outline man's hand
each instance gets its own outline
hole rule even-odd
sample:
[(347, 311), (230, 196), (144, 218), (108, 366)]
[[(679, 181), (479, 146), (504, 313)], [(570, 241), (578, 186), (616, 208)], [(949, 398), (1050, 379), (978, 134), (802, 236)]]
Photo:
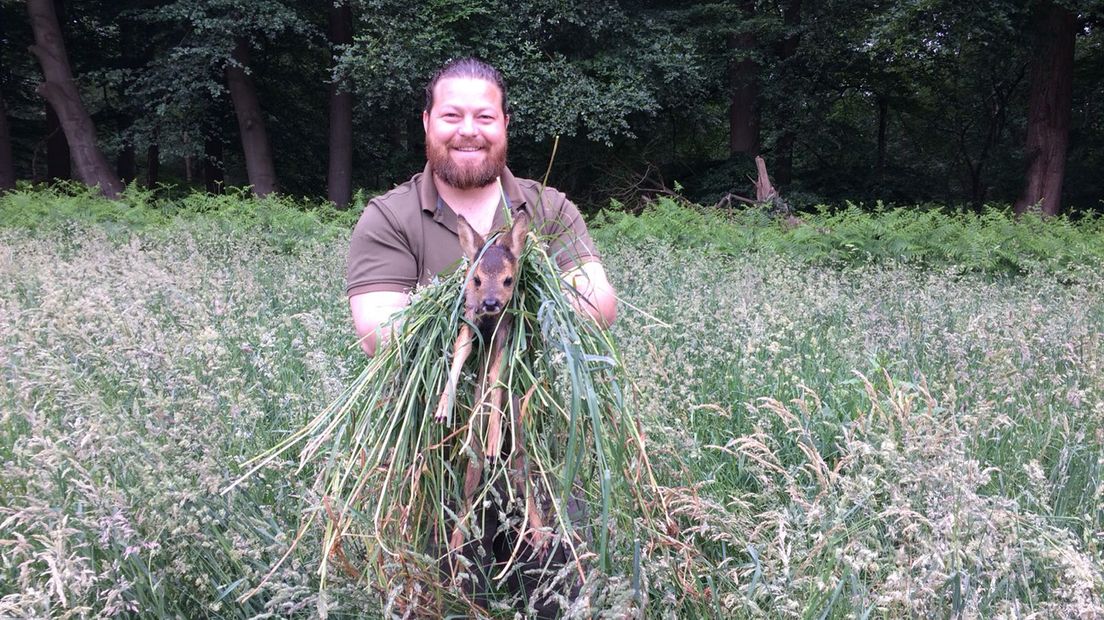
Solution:
[(379, 328), (395, 313), (409, 305), (411, 297), (406, 293), (381, 291), (364, 293), (350, 297), (350, 307), (356, 332), (361, 344), (362, 348), (368, 356), (372, 356), (391, 330), (384, 331)]
[(603, 266), (597, 260), (585, 263), (573, 270), (564, 274), (567, 292), (576, 311), (588, 316), (604, 329), (610, 327), (616, 319), (617, 311), (617, 300), (616, 293), (609, 282)]

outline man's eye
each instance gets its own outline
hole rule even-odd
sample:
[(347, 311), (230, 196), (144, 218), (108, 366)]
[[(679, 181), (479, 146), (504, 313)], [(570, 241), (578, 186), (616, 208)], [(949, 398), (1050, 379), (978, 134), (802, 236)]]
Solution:
[(503, 284), (508, 287), (512, 285), (513, 283), (513, 279), (512, 277), (508, 277), (504, 280)]
[(472, 278), (475, 285), (477, 287), (481, 286), (481, 280), (478, 276)]

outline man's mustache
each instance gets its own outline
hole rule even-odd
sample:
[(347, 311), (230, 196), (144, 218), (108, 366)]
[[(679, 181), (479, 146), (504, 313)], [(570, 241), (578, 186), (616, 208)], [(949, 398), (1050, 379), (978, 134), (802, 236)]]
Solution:
[(477, 140), (453, 140), (448, 143), (449, 148), (485, 148), (487, 145), (485, 141), (476, 139)]

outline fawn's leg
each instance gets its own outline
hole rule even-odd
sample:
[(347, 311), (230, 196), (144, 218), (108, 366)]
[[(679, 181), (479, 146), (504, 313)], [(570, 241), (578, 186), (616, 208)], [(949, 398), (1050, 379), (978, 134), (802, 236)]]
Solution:
[(472, 451), (466, 467), (464, 479), (462, 504), (457, 514), (457, 522), (453, 530), (450, 540), (450, 551), (456, 552), (464, 545), (464, 535), (462, 526), (472, 512), (473, 499), (479, 487), (484, 469), (484, 457), (480, 434), (477, 427), (478, 421), (474, 415), (469, 420), (468, 443)]
[[(481, 369), (475, 386), (473, 414), (469, 417), (466, 441), (471, 450), (465, 472), (463, 488), (462, 504), (457, 515), (457, 522), (453, 530), (450, 541), (450, 550), (455, 553), (464, 545), (463, 523), (472, 515), (473, 499), (480, 485), (484, 469), (484, 453), (478, 413), (484, 396), (485, 375)], [(454, 357), (453, 372), (449, 374), (453, 392), (460, 375), (458, 369), (462, 366), (463, 360), (456, 364), (458, 357)], [(466, 346), (463, 354), (466, 358), (471, 350), (473, 333), (466, 324), (461, 333), (461, 337), (467, 336)]]
[(527, 453), (525, 449), (520, 407), (516, 407), (513, 416), (515, 441), (510, 458), (509, 475), (517, 493), (526, 499), (527, 532), (530, 544), (537, 553), (542, 556), (550, 537), (550, 533), (545, 530), (537, 496), (537, 485), (533, 486), (532, 490), (528, 489), (528, 482), (530, 478), (530, 468)]
[(454, 347), (454, 351), (449, 373), (444, 392), (439, 401), (435, 414), (435, 419), (439, 422), (444, 422), (448, 416), (449, 400), (455, 401), (456, 389), (462, 370), (463, 364), (471, 353), (473, 336), (471, 328), (467, 323), (462, 323)]
[(502, 416), (506, 390), (499, 385), (505, 349), (513, 323), (505, 316), (492, 338), (491, 348), (483, 390), (489, 390), (489, 400), (486, 405), (488, 412), (488, 418), (486, 448), (488, 459), (497, 459), (501, 451), (502, 435)]

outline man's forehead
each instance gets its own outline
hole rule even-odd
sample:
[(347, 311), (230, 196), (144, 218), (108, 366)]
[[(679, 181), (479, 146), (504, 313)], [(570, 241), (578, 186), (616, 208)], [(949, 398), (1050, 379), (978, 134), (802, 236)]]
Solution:
[(469, 102), (473, 100), (486, 99), (488, 104), (500, 108), (502, 101), (502, 92), (495, 83), (478, 77), (449, 77), (440, 79), (434, 86), (434, 102), (444, 104), (448, 103)]

